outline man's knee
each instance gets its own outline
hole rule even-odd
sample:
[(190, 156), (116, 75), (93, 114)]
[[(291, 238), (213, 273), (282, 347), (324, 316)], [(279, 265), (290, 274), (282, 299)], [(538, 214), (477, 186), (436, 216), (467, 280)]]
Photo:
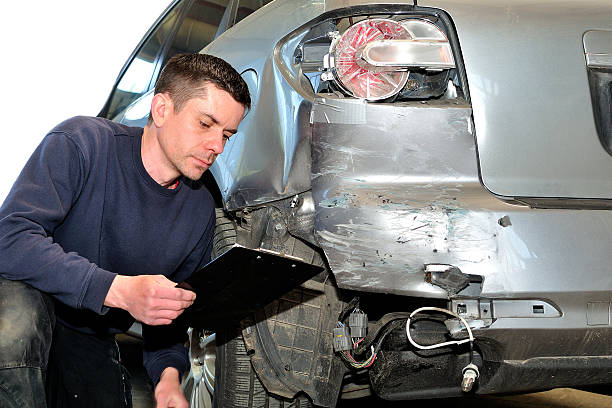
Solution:
[(0, 369), (0, 407), (5, 408), (45, 408), (46, 404), (44, 396), (45, 394), (42, 371), (40, 368), (22, 367), (20, 368)]
[(55, 319), (52, 299), (47, 295), (22, 282), (12, 281), (0, 278), (0, 335), (0, 368), (27, 367), (37, 367), (44, 370), (46, 367)]

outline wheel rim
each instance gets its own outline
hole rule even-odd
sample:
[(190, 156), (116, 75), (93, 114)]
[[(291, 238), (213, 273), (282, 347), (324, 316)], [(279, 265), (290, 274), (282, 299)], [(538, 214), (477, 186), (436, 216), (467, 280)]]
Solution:
[(190, 365), (189, 372), (184, 376), (182, 384), (183, 391), (190, 403), (190, 408), (212, 408), (212, 398), (214, 390), (215, 367), (216, 351), (216, 335), (191, 328), (188, 328)]

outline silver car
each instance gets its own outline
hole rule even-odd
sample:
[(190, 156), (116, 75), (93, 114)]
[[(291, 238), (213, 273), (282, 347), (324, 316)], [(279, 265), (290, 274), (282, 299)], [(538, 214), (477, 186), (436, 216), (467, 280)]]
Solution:
[[(219, 330), (215, 335), (196, 324), (190, 329), (193, 364), (186, 385), (194, 406), (209, 406), (212, 389), (216, 406), (335, 406), (338, 399), (374, 394), (388, 400), (415, 399), (516, 392), (605, 384), (611, 382), (612, 211), (612, 4), (606, 0), (578, 1), (395, 0), (384, 4), (352, 0), (224, 0), (200, 1), (184, 0), (173, 3), (147, 35), (122, 72), (101, 115), (130, 124), (145, 124), (153, 85), (162, 64), (174, 53), (200, 51), (224, 58), (240, 72), (250, 88), (254, 106), (211, 169), (209, 184), (219, 203), (215, 255), (236, 245), (272, 251), (325, 267), (324, 272), (258, 309), (233, 329)], [(243, 283), (256, 291), (267, 291), (255, 281)]]

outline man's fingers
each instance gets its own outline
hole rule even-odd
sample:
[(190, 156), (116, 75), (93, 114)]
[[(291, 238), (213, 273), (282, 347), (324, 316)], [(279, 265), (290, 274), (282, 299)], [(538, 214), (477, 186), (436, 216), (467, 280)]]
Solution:
[(166, 301), (165, 303), (158, 308), (158, 310), (162, 310), (177, 311), (182, 312), (193, 304), (193, 302), (189, 301)]
[(177, 288), (175, 283), (161, 275), (142, 275), (131, 277), (122, 277), (118, 276), (115, 280), (118, 284), (123, 283), (119, 288), (124, 290), (120, 292), (119, 301), (111, 301), (115, 298), (108, 296), (111, 300), (105, 300), (105, 304), (115, 307), (120, 307), (126, 310), (138, 320), (150, 325), (160, 325), (169, 324), (175, 319), (187, 308), (192, 305), (195, 299), (195, 293), (183, 289)]
[(172, 323), (172, 320), (168, 319), (151, 319), (147, 321), (146, 321), (141, 322), (151, 326), (168, 325)]
[(153, 296), (162, 299), (166, 299), (179, 301), (192, 302), (194, 301), (196, 296), (194, 292), (175, 287), (175, 285), (171, 287), (158, 287), (153, 289)]
[(142, 319), (143, 323), (151, 325), (160, 325), (169, 324), (179, 316), (184, 310), (174, 311), (176, 310), (158, 310), (153, 313), (149, 313), (146, 317)]
[(164, 311), (162, 310), (171, 311), (182, 311), (186, 309), (191, 306), (193, 302), (178, 301), (174, 301), (163, 299), (158, 299), (158, 300), (150, 303), (148, 308), (152, 311)]
[(152, 315), (156, 315), (160, 312), (164, 311), (173, 312), (177, 312), (181, 313), (194, 303), (190, 301), (177, 301), (165, 299), (151, 299), (148, 303), (146, 309)]
[(173, 320), (177, 318), (184, 310), (182, 309), (177, 311), (171, 310), (162, 310), (157, 313), (157, 317), (163, 319), (169, 319)]
[(172, 323), (181, 313), (182, 315), (183, 310), (178, 311), (166, 310), (160, 310), (153, 315), (148, 318), (143, 320), (143, 323), (150, 325), (166, 325)]

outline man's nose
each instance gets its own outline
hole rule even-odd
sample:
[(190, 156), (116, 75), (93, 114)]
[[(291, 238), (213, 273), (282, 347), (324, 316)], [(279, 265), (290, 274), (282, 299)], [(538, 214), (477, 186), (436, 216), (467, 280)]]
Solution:
[(215, 135), (210, 143), (209, 147), (216, 155), (221, 154), (224, 148), (225, 143), (225, 139), (223, 134), (222, 132), (220, 133)]

